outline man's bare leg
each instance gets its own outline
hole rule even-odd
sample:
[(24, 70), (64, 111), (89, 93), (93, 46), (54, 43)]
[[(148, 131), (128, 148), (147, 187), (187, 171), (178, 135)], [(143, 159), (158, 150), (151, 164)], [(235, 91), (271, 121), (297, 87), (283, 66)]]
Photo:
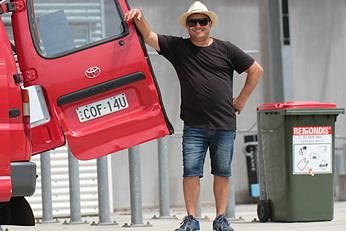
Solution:
[(216, 211), (216, 216), (223, 215), (225, 214), (228, 202), (228, 197), (230, 186), (230, 178), (228, 177), (214, 176), (214, 192)]
[(193, 215), (191, 216), (196, 217), (196, 210), (198, 202), (199, 195), (200, 189), (200, 181), (198, 176), (194, 177), (184, 177), (183, 182), (183, 189), (185, 202), (186, 210), (188, 215)]

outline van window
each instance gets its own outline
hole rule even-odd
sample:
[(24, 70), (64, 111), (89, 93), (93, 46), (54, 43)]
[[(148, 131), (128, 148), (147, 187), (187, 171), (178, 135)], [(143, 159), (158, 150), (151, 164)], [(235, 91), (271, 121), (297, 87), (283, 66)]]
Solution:
[(122, 22), (122, 16), (117, 1), (111, 0), (65, 0), (57, 2), (54, 0), (28, 0), (28, 11), (32, 35), (36, 49), (43, 57), (52, 58), (68, 54), (73, 52), (123, 36), (125, 32), (124, 24)]

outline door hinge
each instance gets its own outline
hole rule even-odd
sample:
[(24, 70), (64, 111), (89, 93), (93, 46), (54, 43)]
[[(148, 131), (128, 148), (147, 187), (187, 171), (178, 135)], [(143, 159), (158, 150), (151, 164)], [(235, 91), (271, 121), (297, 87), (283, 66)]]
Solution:
[(25, 2), (22, 0), (15, 0), (11, 1), (12, 2), (6, 4), (7, 8), (7, 12), (19, 12), (24, 10), (26, 6), (25, 7)]
[(21, 74), (17, 73), (18, 74), (14, 74), (13, 76), (15, 83), (22, 83), (22, 81)]
[(20, 114), (20, 110), (17, 108), (12, 108), (10, 109), (9, 110), (9, 117), (11, 118), (15, 118), (19, 116)]
[(24, 82), (30, 82), (35, 80), (36, 78), (37, 80), (38, 75), (37, 77), (37, 73), (35, 69), (27, 69), (29, 70), (25, 70), (21, 73), (23, 74)]
[(8, 3), (6, 4), (7, 10), (7, 12), (14, 12), (15, 10), (15, 6), (13, 2)]

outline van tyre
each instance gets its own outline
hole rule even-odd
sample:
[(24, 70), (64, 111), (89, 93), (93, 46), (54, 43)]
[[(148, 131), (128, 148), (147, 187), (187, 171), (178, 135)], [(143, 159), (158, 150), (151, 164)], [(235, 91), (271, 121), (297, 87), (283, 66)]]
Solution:
[(3, 225), (13, 225), (30, 226), (34, 226), (35, 224), (34, 216), (31, 208), (29, 204), (24, 197), (12, 197), (9, 202), (0, 204), (0, 226)]

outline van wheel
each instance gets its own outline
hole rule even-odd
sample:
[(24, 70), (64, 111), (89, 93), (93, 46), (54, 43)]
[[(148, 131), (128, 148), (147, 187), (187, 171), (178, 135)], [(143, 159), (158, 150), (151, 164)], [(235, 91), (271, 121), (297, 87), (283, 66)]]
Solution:
[(29, 204), (24, 197), (12, 197), (9, 202), (1, 204), (0, 205), (0, 226), (3, 225), (16, 225), (31, 226), (35, 225), (35, 222), (33, 213), (31, 208)]
[(257, 207), (257, 214), (260, 221), (261, 222), (266, 222), (270, 219), (271, 215), (270, 206), (268, 200), (260, 200)]

